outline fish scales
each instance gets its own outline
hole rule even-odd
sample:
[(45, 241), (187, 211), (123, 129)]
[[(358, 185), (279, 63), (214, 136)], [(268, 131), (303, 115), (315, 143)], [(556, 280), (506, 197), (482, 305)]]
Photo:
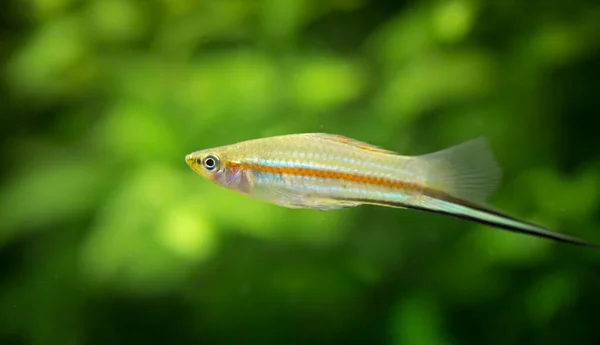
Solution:
[(301, 136), (294, 138), (278, 138), (266, 143), (250, 141), (241, 145), (229, 162), (230, 166), (236, 166), (251, 173), (256, 183), (262, 186), (276, 185), (282, 187), (291, 186), (295, 193), (305, 191), (309, 194), (317, 194), (322, 198), (333, 198), (338, 199), (350, 197), (363, 198), (388, 198), (394, 200), (403, 200), (421, 189), (420, 181), (414, 176), (416, 175), (410, 167), (410, 157), (405, 157), (370, 151), (343, 143), (319, 138)]

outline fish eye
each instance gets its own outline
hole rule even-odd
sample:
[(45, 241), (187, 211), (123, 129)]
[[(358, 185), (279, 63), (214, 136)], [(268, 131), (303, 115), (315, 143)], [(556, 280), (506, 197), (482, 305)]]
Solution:
[(219, 163), (219, 159), (216, 156), (212, 155), (208, 155), (203, 159), (202, 163), (205, 168), (206, 169), (210, 171), (214, 170), (218, 167)]

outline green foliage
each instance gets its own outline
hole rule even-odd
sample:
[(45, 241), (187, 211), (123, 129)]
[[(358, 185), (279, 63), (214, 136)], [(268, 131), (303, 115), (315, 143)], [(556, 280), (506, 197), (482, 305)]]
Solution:
[(469, 0), (368, 2), (360, 0), (30, 0), (9, 2), (0, 31), (3, 176), (0, 194), (0, 344), (256, 344), (357, 343), (380, 344), (596, 344), (600, 254), (435, 215), (373, 207), (324, 212), (284, 209), (248, 198), (203, 181), (183, 161), (188, 152), (263, 136), (304, 132), (330, 132), (344, 135), (410, 155), (435, 151), (478, 136), (488, 137), (505, 172), (503, 187), (491, 203), (519, 217), (586, 238), (599, 240), (600, 158), (598, 128), (600, 76), (600, 5), (586, 0), (530, 2)]

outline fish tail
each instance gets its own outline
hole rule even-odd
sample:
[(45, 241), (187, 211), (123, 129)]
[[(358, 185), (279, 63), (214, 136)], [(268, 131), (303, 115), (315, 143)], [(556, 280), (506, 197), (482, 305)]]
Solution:
[(443, 214), (472, 221), (510, 231), (572, 244), (593, 247), (600, 247), (600, 244), (593, 243), (579, 238), (555, 232), (541, 226), (522, 221), (488, 207), (470, 203), (438, 192), (431, 192), (432, 196), (428, 195), (423, 195), (417, 205), (408, 206), (413, 208), (431, 212)]
[(477, 138), (440, 151), (424, 155), (413, 157), (413, 164), (423, 176), (424, 188), (443, 191), (447, 194), (465, 200), (477, 203), (484, 203), (500, 186), (502, 175), (502, 171), (491, 151), (488, 141), (484, 138)]
[(433, 153), (414, 157), (414, 163), (423, 174), (424, 184), (422, 194), (409, 204), (400, 206), (449, 215), (512, 231), (574, 244), (599, 247), (599, 245), (574, 237), (554, 232), (546, 228), (519, 220), (497, 211), (486, 205), (486, 200), (500, 185), (502, 172), (493, 155), (486, 140), (482, 137)]

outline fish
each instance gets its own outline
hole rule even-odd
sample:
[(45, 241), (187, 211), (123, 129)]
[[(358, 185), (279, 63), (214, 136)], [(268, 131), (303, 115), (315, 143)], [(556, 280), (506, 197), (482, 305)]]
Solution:
[(503, 172), (491, 151), (487, 138), (479, 137), (435, 152), (419, 155), (405, 156), (384, 148), (338, 134), (318, 133), (301, 133), (246, 140), (233, 144), (195, 151), (185, 156), (186, 162), (194, 172), (220, 186), (262, 201), (288, 208), (297, 209), (332, 210), (363, 205), (371, 205), (430, 212), (466, 220), (514, 232), (561, 242), (590, 247), (600, 247), (599, 244), (557, 232), (544, 227), (515, 218), (488, 205), (487, 200), (500, 186)]

